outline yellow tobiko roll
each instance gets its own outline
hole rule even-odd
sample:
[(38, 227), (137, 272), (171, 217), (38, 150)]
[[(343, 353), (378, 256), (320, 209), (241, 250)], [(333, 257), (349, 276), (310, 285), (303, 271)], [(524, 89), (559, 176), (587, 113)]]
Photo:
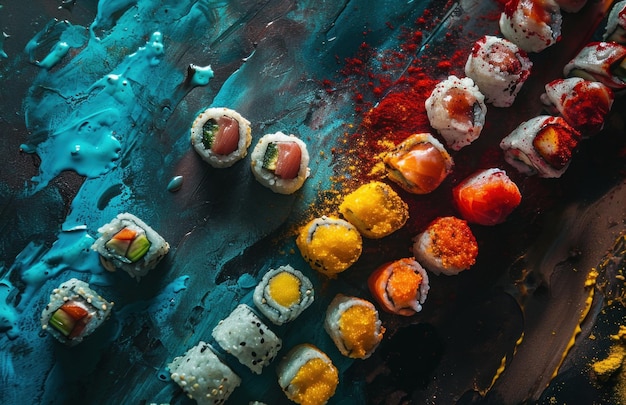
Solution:
[(334, 395), (339, 381), (338, 371), (328, 356), (316, 347), (310, 344), (301, 344), (291, 349), (278, 365), (277, 371), (279, 384), (289, 399), (297, 404), (306, 405), (324, 405)]
[(352, 358), (364, 359), (370, 357), (382, 340), (385, 329), (381, 324), (376, 308), (372, 303), (364, 299), (338, 294), (330, 304), (327, 310), (324, 327), (341, 353), (346, 356)]
[(345, 220), (323, 216), (315, 219), (306, 224), (301, 230), (296, 243), (303, 257), (310, 265), (314, 269), (330, 277), (344, 271), (357, 261), (362, 251), (362, 239), (360, 234), (354, 226)]
[(382, 238), (394, 232), (404, 226), (409, 217), (408, 206), (394, 190), (388, 184), (376, 181), (364, 185), (344, 197), (339, 209), (344, 218), (355, 226), (363, 236), (374, 239)]

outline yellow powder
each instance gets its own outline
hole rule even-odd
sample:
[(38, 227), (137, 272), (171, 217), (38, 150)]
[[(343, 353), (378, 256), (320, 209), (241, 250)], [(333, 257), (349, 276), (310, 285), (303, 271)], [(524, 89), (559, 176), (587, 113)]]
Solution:
[(592, 364), (592, 369), (595, 374), (600, 381), (605, 381), (612, 376), (615, 372), (619, 370), (623, 363), (626, 355), (626, 349), (622, 346), (613, 346), (610, 350), (610, 352), (607, 358), (596, 362)]
[(332, 365), (319, 358), (314, 358), (301, 367), (296, 375), (290, 384), (295, 390), (291, 399), (295, 402), (302, 405), (319, 405), (324, 404), (334, 395), (338, 382), (338, 370)]
[(382, 336), (376, 332), (377, 313), (370, 308), (358, 304), (347, 309), (342, 315), (338, 323), (341, 331), (344, 342), (350, 353), (349, 357), (356, 358), (364, 358), (378, 343)]
[(343, 201), (339, 207), (340, 213), (360, 231), (364, 236), (375, 239), (384, 237), (392, 233), (402, 227), (408, 219), (408, 206), (390, 186), (382, 182), (374, 181), (360, 187), (351, 193), (345, 196)]
[(271, 297), (279, 304), (284, 307), (289, 307), (300, 302), (300, 280), (294, 275), (288, 272), (282, 272), (271, 278), (269, 285), (269, 292)]

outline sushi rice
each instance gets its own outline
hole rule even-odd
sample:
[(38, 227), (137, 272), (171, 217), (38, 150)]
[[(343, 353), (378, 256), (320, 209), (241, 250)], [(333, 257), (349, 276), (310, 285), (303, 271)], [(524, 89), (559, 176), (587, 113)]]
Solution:
[(224, 403), (232, 393), (241, 383), (241, 378), (236, 374), (225, 364), (221, 361), (209, 344), (200, 341), (197, 345), (189, 349), (184, 355), (174, 358), (168, 366), (172, 380), (178, 384), (189, 398), (194, 400), (200, 405), (208, 405)]
[[(251, 131), (250, 122), (235, 111), (227, 108), (220, 107), (218, 108), (208, 108), (197, 116), (190, 130), (191, 136), (191, 142), (194, 148), (204, 161), (216, 168), (225, 168), (233, 165), (247, 155), (247, 150), (251, 143)], [(204, 125), (211, 120), (217, 122), (222, 117), (227, 117), (234, 120), (238, 123), (239, 135), (237, 149), (226, 155), (215, 153), (211, 148), (207, 148), (204, 143)]]
[(325, 329), (341, 353), (345, 356), (358, 359), (366, 359), (372, 355), (382, 340), (385, 330), (379, 317), (378, 312), (373, 304), (365, 299), (339, 294), (331, 302), (327, 309), (324, 325)]
[[(126, 271), (130, 276), (139, 280), (158, 264), (169, 251), (170, 246), (160, 235), (144, 222), (135, 216), (129, 213), (121, 213), (109, 223), (104, 225), (98, 229), (99, 237), (92, 246), (93, 250), (97, 251), (100, 255), (101, 262), (107, 270), (112, 271), (119, 269)], [(119, 232), (124, 228), (128, 228), (146, 236), (150, 246), (146, 253), (138, 260), (134, 262), (112, 250), (107, 247), (107, 243)]]
[[(113, 304), (104, 299), (96, 292), (90, 288), (89, 284), (76, 278), (72, 278), (53, 290), (48, 303), (42, 312), (40, 320), (42, 328), (48, 331), (59, 341), (69, 346), (74, 346), (82, 342), (84, 338), (90, 335), (102, 325), (105, 320), (109, 318)], [(85, 324), (84, 328), (80, 334), (74, 337), (69, 337), (60, 332), (51, 322), (56, 312), (66, 303), (75, 303), (86, 310), (87, 314), (81, 321)]]
[(284, 265), (266, 272), (260, 283), (256, 287), (253, 294), (253, 301), (258, 310), (275, 324), (280, 325), (294, 320), (307, 308), (314, 302), (314, 290), (311, 281), (303, 274), (289, 265)]
[[(269, 188), (276, 193), (285, 194), (291, 194), (300, 189), (303, 185), (306, 179), (310, 176), (309, 159), (309, 154), (305, 143), (294, 135), (287, 135), (281, 132), (264, 135), (257, 143), (251, 154), (251, 167), (255, 178), (263, 185)], [(282, 178), (263, 167), (264, 159), (269, 145), (276, 142), (294, 142), (300, 147), (301, 155), (300, 166), (296, 177), (291, 179)]]
[(224, 319), (220, 321), (212, 331), (212, 336), (223, 350), (237, 358), (240, 363), (246, 366), (254, 373), (261, 374), (264, 367), (271, 363), (277, 355), (282, 346), (282, 341), (253, 311), (250, 307), (244, 304), (240, 304)]

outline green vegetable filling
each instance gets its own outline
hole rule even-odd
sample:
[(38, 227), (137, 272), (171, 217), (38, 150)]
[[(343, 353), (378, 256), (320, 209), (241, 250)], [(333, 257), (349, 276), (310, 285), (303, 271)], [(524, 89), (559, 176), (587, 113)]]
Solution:
[(142, 233), (143, 234), (135, 235), (133, 239), (120, 239), (114, 238), (109, 240), (105, 245), (107, 249), (119, 257), (124, 261), (128, 261), (134, 263), (141, 259), (148, 251), (151, 245), (151, 244), (146, 235)]
[(147, 253), (149, 249), (151, 244), (146, 235), (142, 234), (135, 239), (134, 239), (126, 253), (126, 257), (133, 263), (139, 260)]
[(278, 160), (279, 150), (278, 145), (273, 142), (268, 144), (263, 160), (262, 167), (267, 170), (272, 171), (276, 170)]
[(57, 309), (49, 320), (49, 324), (57, 330), (62, 334), (67, 337), (71, 333), (75, 326), (76, 322), (70, 315), (61, 309)]
[(215, 137), (219, 130), (219, 126), (216, 120), (210, 119), (202, 126), (202, 142), (205, 149), (211, 149), (213, 143), (215, 139)]

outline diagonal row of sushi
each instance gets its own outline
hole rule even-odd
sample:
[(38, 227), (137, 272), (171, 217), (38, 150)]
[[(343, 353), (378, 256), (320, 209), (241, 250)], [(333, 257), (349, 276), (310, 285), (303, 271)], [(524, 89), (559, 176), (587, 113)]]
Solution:
[[(222, 107), (211, 107), (201, 112), (195, 119), (190, 130), (192, 146), (204, 161), (216, 168), (225, 168), (230, 167), (247, 156), (248, 149), (251, 144), (252, 139), (250, 122), (234, 110)], [(281, 132), (267, 134), (260, 138), (251, 154), (251, 167), (253, 175), (261, 184), (277, 193), (284, 194), (291, 194), (300, 189), (310, 174), (309, 163), (309, 154), (305, 143), (294, 135), (287, 135)]]
[[(255, 374), (259, 374), (276, 359), (282, 347), (282, 341), (263, 320), (262, 315), (277, 326), (295, 320), (314, 301), (314, 291), (311, 281), (303, 274), (289, 265), (285, 265), (267, 271), (252, 293), (256, 310), (245, 304), (240, 304), (215, 326), (211, 335), (214, 341), (225, 354), (231, 355)], [(188, 396), (200, 404), (224, 403), (243, 381), (221, 357), (221, 353), (209, 343), (202, 341), (181, 356), (177, 357), (168, 365), (172, 380), (178, 384)], [(289, 399), (297, 403), (324, 404), (333, 396), (339, 381), (338, 371), (329, 356), (314, 345), (304, 343), (291, 348), (281, 359), (277, 366), (278, 383)], [(348, 357), (363, 359), (371, 355), (382, 339), (384, 331), (376, 309), (373, 304), (363, 299), (339, 294), (328, 306), (324, 326), (340, 353)]]

